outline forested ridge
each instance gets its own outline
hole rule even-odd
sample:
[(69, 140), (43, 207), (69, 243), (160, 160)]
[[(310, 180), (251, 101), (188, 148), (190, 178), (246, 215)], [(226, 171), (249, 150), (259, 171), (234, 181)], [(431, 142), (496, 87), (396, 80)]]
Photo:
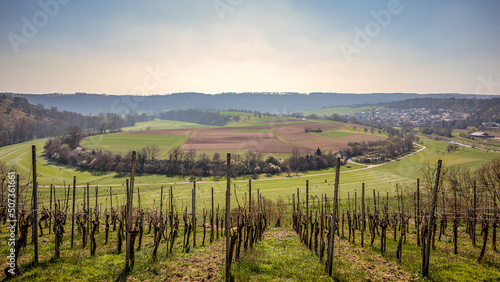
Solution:
[(60, 111), (54, 107), (48, 109), (41, 105), (36, 105), (30, 104), (26, 98), (16, 97), (11, 97), (7, 95), (0, 95), (0, 146), (8, 145), (27, 141), (40, 138), (60, 136), (66, 133), (73, 127), (78, 127), (92, 133), (117, 132), (121, 127), (132, 126), (136, 123), (136, 117), (129, 115), (123, 116), (113, 113), (94, 115), (84, 115), (67, 111)]
[(133, 114), (137, 112), (150, 114), (163, 112), (167, 110), (189, 109), (210, 110), (243, 109), (241, 110), (275, 113), (286, 113), (332, 107), (355, 105), (371, 105), (409, 99), (430, 97), (442, 99), (451, 98), (473, 98), (482, 99), (491, 98), (495, 96), (459, 94), (425, 94), (403, 93), (377, 93), (363, 94), (341, 93), (304, 93), (284, 92), (221, 93), (216, 95), (189, 92), (160, 95), (143, 96), (125, 95), (118, 96), (114, 95), (79, 93), (71, 94), (34, 94), (4, 93), (16, 97), (26, 98), (33, 104), (42, 104), (49, 108), (53, 106), (63, 109), (85, 114), (107, 113), (112, 112), (120, 114)]

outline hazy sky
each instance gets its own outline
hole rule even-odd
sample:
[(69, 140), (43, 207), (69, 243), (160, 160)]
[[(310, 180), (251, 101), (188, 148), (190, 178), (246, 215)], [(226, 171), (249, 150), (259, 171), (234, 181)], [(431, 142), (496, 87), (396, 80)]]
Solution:
[(224, 92), (332, 92), (365, 93), (380, 92), (500, 94), (500, 1), (430, 0), (371, 1), (299, 0), (182, 0), (159, 1), (47, 0), (34, 1), (1, 0), (0, 5), (0, 92), (57, 93), (159, 94), (181, 92), (219, 93)]

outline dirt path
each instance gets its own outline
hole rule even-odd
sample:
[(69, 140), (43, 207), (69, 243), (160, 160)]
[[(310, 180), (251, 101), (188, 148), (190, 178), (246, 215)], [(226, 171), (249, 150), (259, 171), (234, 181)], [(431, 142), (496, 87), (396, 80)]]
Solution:
[(22, 149), (24, 149), (24, 147), (20, 147), (22, 148), (19, 148), (1, 157), (0, 158), (1, 159), (2, 159), (18, 151)]

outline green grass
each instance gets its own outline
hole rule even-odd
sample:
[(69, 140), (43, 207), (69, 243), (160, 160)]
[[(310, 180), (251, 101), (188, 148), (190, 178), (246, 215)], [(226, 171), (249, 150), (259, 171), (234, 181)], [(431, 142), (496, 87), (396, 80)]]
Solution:
[(152, 130), (173, 129), (181, 129), (192, 128), (207, 127), (211, 126), (199, 124), (186, 122), (156, 119), (152, 121), (140, 122), (136, 122), (135, 126), (123, 128), (123, 131), (139, 131)]
[(182, 145), (187, 139), (189, 135), (164, 135), (142, 134), (106, 134), (102, 135), (97, 135), (86, 138), (80, 145), (85, 146), (95, 149), (117, 153), (125, 154), (129, 151), (138, 150), (149, 145), (157, 145), (160, 149), (160, 158), (168, 158), (168, 153), (173, 147)]
[(216, 113), (218, 113), (222, 115), (229, 115), (234, 116), (247, 117), (252, 116), (253, 118), (254, 114), (253, 113), (243, 112), (238, 112), (222, 111), (216, 111)]
[(345, 115), (352, 114), (356, 112), (365, 111), (372, 109), (372, 107), (335, 107), (331, 108), (327, 108), (315, 110), (302, 111), (301, 113), (307, 116), (308, 115), (315, 114), (321, 116), (330, 116), (333, 114), (338, 114)]
[(318, 135), (330, 138), (339, 138), (349, 136), (356, 134), (356, 133), (347, 132), (335, 130), (328, 130), (330, 131), (325, 131), (321, 133), (318, 133)]
[(246, 251), (241, 258), (232, 268), (232, 273), (236, 281), (282, 281), (280, 280), (304, 281), (331, 280), (328, 276), (324, 274), (324, 268), (315, 255), (310, 252), (300, 241), (298, 236), (290, 229), (272, 229), (265, 232), (263, 240), (254, 245), (254, 249)]

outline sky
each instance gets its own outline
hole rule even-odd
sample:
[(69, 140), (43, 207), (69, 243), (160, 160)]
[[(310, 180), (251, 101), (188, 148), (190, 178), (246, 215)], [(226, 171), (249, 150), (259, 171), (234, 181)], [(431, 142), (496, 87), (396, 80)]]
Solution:
[(433, 93), (500, 94), (500, 1), (496, 0), (398, 0), (164, 0), (160, 1), (46, 0), (33, 1), (1, 0), (0, 5), (0, 92), (31, 93), (71, 93), (75, 92), (142, 95), (196, 92), (215, 94), (227, 92), (269, 92), (406, 93)]

